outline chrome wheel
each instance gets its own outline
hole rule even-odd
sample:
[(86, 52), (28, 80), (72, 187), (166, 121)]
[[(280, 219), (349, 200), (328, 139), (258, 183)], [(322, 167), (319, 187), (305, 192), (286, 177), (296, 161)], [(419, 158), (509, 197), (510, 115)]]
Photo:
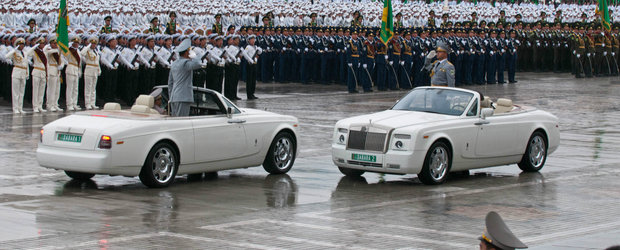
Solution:
[(429, 167), (431, 177), (437, 181), (441, 180), (446, 175), (448, 167), (448, 155), (446, 149), (442, 147), (437, 147), (432, 151), (431, 155)]
[(277, 142), (273, 150), (274, 161), (275, 165), (278, 169), (283, 170), (289, 168), (294, 158), (294, 149), (293, 144), (289, 138), (281, 137)]
[(546, 147), (545, 140), (540, 136), (536, 136), (531, 139), (530, 144), (529, 160), (531, 165), (535, 168), (540, 168), (544, 164), (546, 155)]
[(172, 175), (176, 163), (174, 154), (171, 149), (166, 147), (162, 147), (157, 150), (153, 156), (152, 163), (152, 172), (154, 180), (160, 183), (165, 183), (169, 181), (174, 176)]

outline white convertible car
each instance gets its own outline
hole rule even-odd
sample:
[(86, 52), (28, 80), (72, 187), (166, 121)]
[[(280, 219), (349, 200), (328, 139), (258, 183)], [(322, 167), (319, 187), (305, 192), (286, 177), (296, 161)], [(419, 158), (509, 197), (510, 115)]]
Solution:
[(445, 181), (449, 172), (517, 163), (523, 171), (539, 171), (544, 165), (548, 155), (558, 148), (560, 139), (558, 118), (547, 112), (531, 107), (514, 105), (510, 99), (500, 98), (495, 102), (475, 91), (457, 88), (437, 87), (419, 87), (410, 92), (390, 109), (382, 112), (340, 120), (335, 127), (332, 146), (332, 159), (343, 174), (350, 176), (358, 176), (366, 172), (375, 172), (391, 174), (417, 174), (421, 182), (428, 184), (439, 184)]
[(37, 160), (41, 166), (65, 171), (68, 176), (75, 179), (88, 179), (97, 174), (132, 176), (139, 176), (142, 183), (150, 187), (164, 187), (170, 185), (177, 174), (201, 175), (206, 172), (263, 165), (266, 171), (273, 174), (287, 173), (293, 165), (297, 154), (297, 118), (259, 110), (239, 108), (220, 94), (210, 90), (201, 88), (194, 88), (195, 101), (191, 108), (190, 117), (173, 117), (159, 113), (166, 109), (168, 93), (166, 86), (159, 86), (149, 95), (140, 95), (130, 110), (120, 110), (120, 105), (113, 103), (106, 104), (102, 110), (81, 112), (59, 119), (44, 126), (41, 131), (41, 140), (37, 149)]

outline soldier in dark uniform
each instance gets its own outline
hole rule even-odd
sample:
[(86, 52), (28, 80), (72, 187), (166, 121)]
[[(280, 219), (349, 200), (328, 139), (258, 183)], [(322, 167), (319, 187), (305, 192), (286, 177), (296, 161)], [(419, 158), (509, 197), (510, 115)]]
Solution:
[(403, 28), (404, 28), (402, 21), (401, 22), (402, 16), (402, 12), (401, 14), (400, 12), (395, 15), (394, 25), (393, 23), (393, 29), (395, 30), (399, 30)]
[(161, 34), (160, 28), (159, 25), (159, 21), (157, 17), (153, 17), (150, 21), (151, 25), (148, 31), (151, 34)]
[(411, 73), (413, 57), (413, 50), (411, 40), (411, 32), (407, 30), (403, 30), (404, 39), (401, 37), (402, 50), (399, 65), (400, 69), (400, 73), (399, 78), (400, 88), (405, 89), (412, 89), (411, 82), (412, 81), (411, 77)]
[(594, 75), (597, 77), (605, 76), (608, 75), (607, 71), (608, 67), (605, 63), (604, 54), (604, 49), (603, 45), (605, 44), (605, 38), (604, 34), (601, 29), (601, 25), (597, 24), (593, 33), (592, 36), (594, 40), (595, 48), (593, 60), (593, 65)]
[(486, 84), (496, 84), (496, 78), (498, 49), (499, 43), (497, 39), (497, 30), (491, 30), (489, 38), (485, 40), (485, 44), (486, 56), (485, 60), (486, 64)]
[(497, 73), (497, 83), (503, 84), (507, 82), (504, 81), (504, 74), (506, 63), (506, 59), (507, 45), (508, 41), (506, 39), (506, 35), (504, 30), (500, 31), (499, 39), (496, 39), (497, 43), (497, 53), (496, 57)]
[(515, 73), (517, 64), (518, 56), (518, 50), (520, 42), (519, 41), (516, 36), (516, 31), (512, 29), (509, 33), (510, 38), (508, 40), (507, 44), (506, 65), (508, 73), (508, 77), (509, 83), (516, 83), (515, 77)]
[(211, 32), (220, 35), (224, 35), (223, 28), (222, 30), (221, 18), (221, 14), (216, 14), (214, 18), (215, 18), (215, 22), (212, 27)]
[(398, 77), (400, 68), (399, 65), (402, 49), (402, 45), (400, 41), (400, 36), (396, 31), (393, 38), (388, 44), (388, 52), (389, 60), (387, 64), (388, 70), (387, 74), (388, 76), (388, 86), (390, 90), (398, 90), (400, 85)]
[(349, 93), (360, 93), (355, 89), (359, 83), (359, 79), (360, 55), (360, 49), (361, 45), (358, 40), (357, 34), (359, 33), (355, 29), (351, 31), (351, 39), (348, 41), (346, 49), (347, 55), (348, 77), (348, 82), (347, 84)]
[(100, 33), (103, 34), (108, 34), (112, 33), (112, 28), (111, 24), (112, 18), (111, 16), (106, 16), (104, 19), (105, 23), (103, 27), (101, 28)]
[(584, 68), (586, 77), (592, 77), (594, 73), (594, 68), (593, 59), (595, 51), (595, 45), (594, 40), (591, 35), (592, 31), (592, 27), (588, 26), (585, 31), (584, 35), (582, 36), (584, 40), (585, 48), (585, 56), (584, 60), (585, 64)]
[(432, 9), (429, 13), (429, 16), (427, 20), (427, 26), (432, 28), (436, 28), (435, 15), (435, 13)]
[(170, 19), (166, 25), (166, 27), (165, 34), (172, 35), (177, 33), (176, 18), (176, 13), (174, 12), (170, 12), (169, 15), (169, 19)]
[(386, 81), (387, 83), (387, 64), (389, 56), (388, 55), (388, 47), (380, 40), (376, 42), (376, 53), (375, 60), (376, 64), (375, 66), (377, 78), (375, 83), (379, 91), (383, 91), (387, 90)]
[(365, 35), (367, 39), (363, 42), (362, 49), (362, 54), (360, 59), (362, 66), (359, 70), (360, 74), (358, 80), (360, 81), (363, 88), (364, 92), (373, 92), (372, 87), (373, 81), (372, 74), (375, 62), (375, 58), (376, 50), (374, 42), (374, 33), (371, 31), (367, 31)]
[(487, 214), (485, 220), (485, 228), (482, 236), (478, 238), (480, 242), (479, 246), (481, 250), (489, 250), (494, 249), (499, 250), (510, 249), (527, 248), (528, 246), (523, 243), (515, 236), (504, 222), (500, 215), (492, 211)]

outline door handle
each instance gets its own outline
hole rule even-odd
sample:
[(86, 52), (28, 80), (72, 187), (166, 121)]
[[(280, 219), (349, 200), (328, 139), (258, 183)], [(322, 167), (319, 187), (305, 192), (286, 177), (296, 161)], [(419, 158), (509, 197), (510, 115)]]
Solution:
[(229, 121), (228, 119), (228, 123), (235, 124), (239, 124), (247, 122), (245, 121), (247, 120), (235, 119), (230, 119)]
[(480, 125), (489, 124), (490, 122), (486, 120), (481, 120), (473, 124), (476, 125)]

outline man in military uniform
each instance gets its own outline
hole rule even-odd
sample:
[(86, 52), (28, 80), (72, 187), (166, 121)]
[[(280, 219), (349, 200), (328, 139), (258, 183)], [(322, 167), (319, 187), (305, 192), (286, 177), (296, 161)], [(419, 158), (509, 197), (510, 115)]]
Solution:
[(67, 54), (67, 62), (68, 64), (65, 70), (66, 78), (66, 97), (65, 95), (67, 110), (70, 111), (78, 111), (82, 109), (77, 105), (79, 95), (78, 97), (79, 80), (82, 75), (81, 62), (81, 57), (79, 53), (79, 46), (81, 41), (80, 37), (75, 35), (70, 39), (72, 45), (68, 48), (70, 53)]
[(358, 40), (358, 33), (355, 29), (351, 31), (351, 39), (348, 41), (346, 49), (347, 55), (348, 77), (348, 82), (347, 84), (349, 93), (360, 93), (356, 89), (357, 85), (359, 84), (359, 80), (360, 54), (361, 45)]
[[(440, 86), (455, 87), (455, 69), (452, 63), (447, 60), (450, 49), (446, 44), (442, 42), (437, 42), (437, 48), (435, 51), (431, 51), (427, 57), (425, 64), (425, 69), (430, 72), (431, 82), (431, 86)], [(437, 60), (431, 63), (431, 59), (435, 57), (435, 55)]]
[(27, 32), (32, 34), (33, 33), (37, 33), (39, 30), (35, 19), (32, 18), (28, 20), (27, 24), (28, 28)]
[(249, 35), (247, 38), (247, 44), (244, 49), (242, 53), (243, 53), (243, 57), (247, 64), (246, 71), (247, 69), (246, 78), (246, 95), (249, 100), (254, 100), (259, 98), (254, 95), (256, 84), (256, 75), (257, 67), (256, 67), (259, 55), (262, 53), (261, 49), (255, 45), (256, 37), (253, 35)]
[(190, 105), (194, 102), (194, 98), (192, 84), (192, 71), (200, 68), (203, 66), (197, 58), (192, 59), (190, 56), (191, 43), (190, 39), (185, 39), (180, 45), (176, 47), (174, 52), (178, 53), (180, 58), (171, 65), (170, 75), (168, 78), (168, 87), (171, 116), (189, 116), (190, 112)]
[(166, 25), (165, 34), (172, 35), (176, 34), (177, 32), (176, 13), (174, 12), (170, 12), (169, 15), (169, 20)]
[(57, 44), (57, 39), (55, 35), (52, 35), (48, 40), (49, 44), (43, 49), (47, 57), (48, 66), (47, 67), (47, 90), (46, 94), (47, 98), (46, 108), (51, 112), (64, 111), (59, 107), (58, 102), (60, 91), (60, 74), (61, 70), (64, 66), (64, 60), (61, 59), (64, 58), (60, 55)]
[(100, 33), (105, 34), (109, 34), (113, 32), (111, 23), (112, 21), (112, 17), (110, 16), (106, 16), (104, 19), (105, 23), (103, 27), (101, 28)]
[(508, 227), (503, 220), (500, 215), (495, 212), (491, 211), (486, 215), (485, 222), (485, 228), (482, 236), (478, 238), (480, 242), (479, 246), (481, 250), (511, 250), (521, 248), (527, 248), (527, 246), (514, 235)]
[(24, 114), (23, 107), (23, 103), (26, 81), (29, 77), (29, 69), (28, 60), (24, 51), (25, 43), (25, 39), (21, 38), (17, 38), (13, 44), (14, 49), (7, 53), (5, 57), (9, 59), (13, 65), (12, 78), (12, 106), (14, 114)]
[(220, 35), (224, 35), (224, 34), (221, 21), (221, 13), (220, 15), (219, 13), (214, 16), (215, 20), (215, 22), (212, 27), (211, 32)]
[(100, 63), (99, 65), (100, 57), (97, 48), (98, 41), (97, 37), (91, 36), (88, 40), (88, 45), (81, 50), (80, 54), (83, 59), (84, 63), (86, 64), (84, 72), (84, 80), (85, 84), (84, 91), (84, 96), (85, 108), (88, 110), (100, 108), (96, 104), (96, 86), (98, 77), (101, 73)]
[(151, 34), (161, 34), (161, 32), (159, 24), (159, 20), (157, 17), (153, 17), (150, 21), (150, 25), (151, 24), (148, 30), (148, 33)]

